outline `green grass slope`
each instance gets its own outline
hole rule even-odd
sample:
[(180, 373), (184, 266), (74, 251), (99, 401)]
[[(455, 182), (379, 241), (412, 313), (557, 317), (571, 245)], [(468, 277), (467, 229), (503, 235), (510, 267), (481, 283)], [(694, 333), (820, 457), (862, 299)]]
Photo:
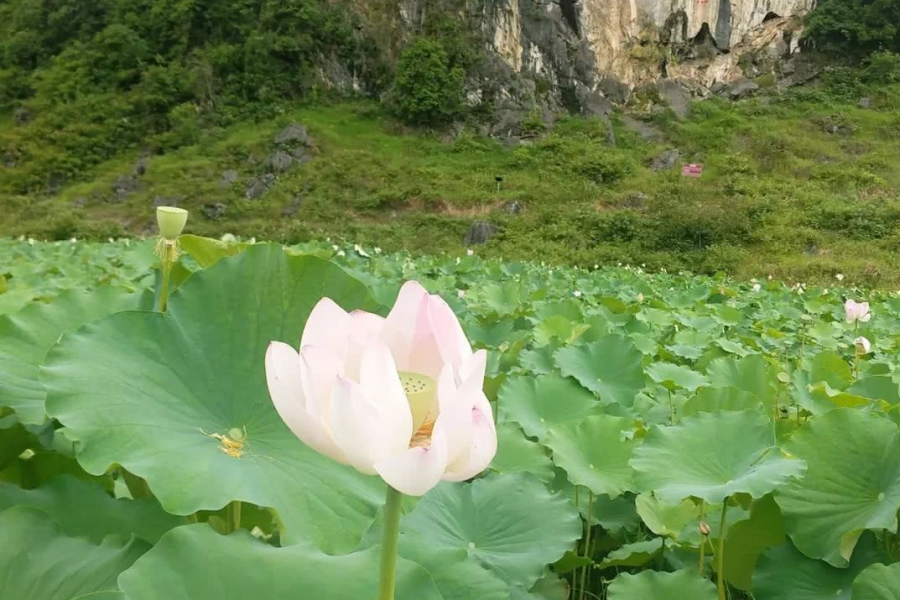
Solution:
[[(723, 270), (744, 278), (772, 276), (799, 281), (830, 281), (839, 272), (864, 285), (893, 285), (900, 282), (896, 251), (900, 245), (900, 85), (875, 90), (808, 88), (769, 94), (737, 103), (715, 98), (694, 103), (691, 117), (681, 122), (668, 113), (646, 119), (656, 138), (647, 141), (627, 126), (620, 115), (613, 118), (617, 145), (609, 145), (603, 123), (569, 117), (518, 145), (504, 145), (467, 129), (455, 135), (416, 133), (398, 126), (374, 104), (296, 105), (274, 119), (203, 131), (199, 143), (150, 157), (137, 189), (120, 199), (113, 190), (118, 177), (132, 174), (140, 155), (138, 150), (103, 163), (53, 194), (15, 195), (12, 183), (25, 164), (0, 169), (0, 235), (54, 239), (115, 237), (151, 232), (154, 202), (178, 204), (192, 210), (192, 231), (208, 235), (230, 233), (289, 242), (328, 237), (417, 252), (458, 251), (473, 220), (496, 222), (500, 230), (480, 254), (588, 265), (626, 263), (710, 273)], [(307, 160), (280, 174), (268, 193), (257, 199), (246, 198), (248, 181), (266, 172), (265, 162), (276, 150), (273, 139), (285, 125), (297, 122), (306, 126), (313, 140)], [(674, 169), (653, 171), (652, 160), (668, 148), (681, 153)], [(679, 169), (684, 162), (702, 162), (706, 167), (702, 180), (683, 179)], [(17, 129), (11, 116), (0, 116), (0, 135), (12, 136)], [(238, 180), (227, 185), (221, 178), (227, 169), (238, 172)], [(868, 109), (858, 105), (859, 93), (871, 98)], [(514, 201), (522, 208), (516, 215), (508, 209)]]

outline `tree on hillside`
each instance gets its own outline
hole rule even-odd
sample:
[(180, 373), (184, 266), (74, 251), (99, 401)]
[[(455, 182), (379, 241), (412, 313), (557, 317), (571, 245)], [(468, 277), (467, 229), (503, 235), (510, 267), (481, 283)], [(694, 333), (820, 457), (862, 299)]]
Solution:
[(461, 114), (464, 97), (464, 69), (452, 64), (449, 56), (440, 41), (424, 37), (416, 40), (405, 49), (399, 59), (393, 87), (391, 91), (391, 102), (394, 112), (405, 121), (417, 125), (442, 125), (452, 121)]
[(828, 53), (853, 56), (861, 58), (879, 50), (887, 50), (900, 53), (900, 0), (820, 0), (819, 5), (810, 15), (807, 22), (806, 39), (810, 41), (819, 49)]

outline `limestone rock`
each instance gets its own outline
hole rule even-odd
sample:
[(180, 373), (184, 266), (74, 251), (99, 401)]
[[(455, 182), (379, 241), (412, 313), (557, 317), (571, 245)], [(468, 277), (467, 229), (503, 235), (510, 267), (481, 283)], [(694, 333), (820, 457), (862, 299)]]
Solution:
[(651, 165), (651, 169), (656, 172), (673, 169), (678, 163), (680, 159), (680, 151), (676, 149), (672, 149), (664, 151), (655, 157)]
[(754, 81), (744, 78), (731, 85), (728, 89), (728, 95), (733, 99), (740, 99), (751, 95), (759, 90), (759, 85), (754, 82)]
[(211, 204), (206, 204), (201, 208), (201, 212), (206, 219), (211, 220), (219, 220), (227, 211), (228, 206), (224, 203), (218, 202)]
[(115, 199), (118, 201), (123, 201), (133, 192), (140, 188), (140, 184), (137, 178), (133, 175), (120, 175), (113, 184), (113, 191), (115, 194)]
[(497, 226), (489, 222), (480, 220), (473, 222), (465, 238), (464, 243), (467, 246), (483, 244), (490, 240), (498, 231)]
[(239, 173), (236, 170), (230, 169), (223, 172), (220, 182), (220, 187), (225, 188), (231, 187), (234, 183), (238, 181), (240, 177)]
[(276, 179), (275, 174), (267, 173), (253, 178), (248, 183), (246, 188), (245, 197), (250, 200), (255, 200), (265, 195), (275, 183)]
[(283, 129), (275, 136), (274, 141), (276, 145), (308, 145), (310, 140), (306, 126), (294, 123), (288, 126)]
[(267, 158), (264, 164), (267, 170), (274, 173), (282, 173), (290, 169), (294, 162), (294, 158), (285, 152), (281, 151), (278, 151)]

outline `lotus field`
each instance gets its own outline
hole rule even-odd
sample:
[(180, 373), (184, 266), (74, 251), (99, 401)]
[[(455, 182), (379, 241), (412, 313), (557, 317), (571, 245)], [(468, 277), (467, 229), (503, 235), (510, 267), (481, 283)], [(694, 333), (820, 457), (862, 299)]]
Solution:
[(488, 261), (473, 255), (416, 258), (327, 242), (295, 246), (200, 238), (164, 228), (160, 241), (68, 242), (0, 241), (0, 600), (248, 600), (259, 599), (410, 600), (900, 600), (900, 294), (862, 290), (837, 277), (831, 290), (786, 285), (761, 275), (759, 283), (643, 271), (639, 266), (572, 268)]

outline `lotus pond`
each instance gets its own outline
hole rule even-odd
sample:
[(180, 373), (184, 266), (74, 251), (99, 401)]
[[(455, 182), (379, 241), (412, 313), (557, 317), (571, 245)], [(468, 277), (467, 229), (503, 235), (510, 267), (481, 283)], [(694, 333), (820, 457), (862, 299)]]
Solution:
[(386, 315), (404, 281), (416, 280), (451, 305), (473, 347), (488, 350), (484, 390), (494, 413), (499, 450), (487, 470), (469, 482), (443, 482), (419, 498), (403, 498), (395, 597), (406, 600), (724, 600), (900, 600), (900, 294), (859, 290), (840, 280), (829, 290), (768, 281), (746, 282), (619, 268), (565, 268), (481, 260), (476, 256), (413, 257), (327, 243), (291, 247), (182, 237), (165, 314), (158, 311), (159, 278), (153, 240), (94, 243), (0, 241), (0, 600), (125, 600), (376, 599), (386, 486), (380, 479), (339, 464), (303, 445), (280, 419), (267, 391), (265, 354), (271, 340), (298, 343), (312, 308), (325, 296), (344, 307)]

